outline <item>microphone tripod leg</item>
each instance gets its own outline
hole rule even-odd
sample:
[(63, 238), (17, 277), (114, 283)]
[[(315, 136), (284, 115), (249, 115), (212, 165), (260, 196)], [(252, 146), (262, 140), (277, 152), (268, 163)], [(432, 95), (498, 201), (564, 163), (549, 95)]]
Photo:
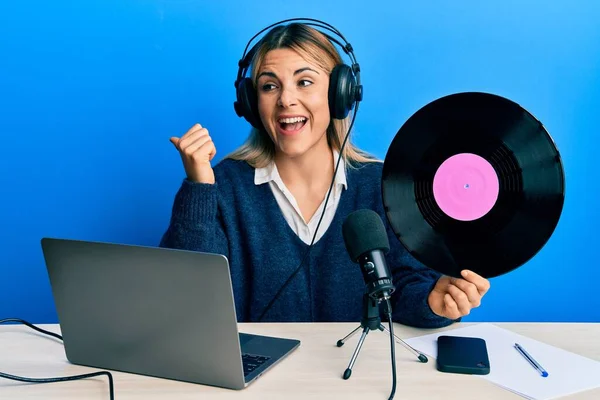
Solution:
[[(428, 362), (428, 358), (423, 354), (419, 352), (401, 339), (396, 335), (394, 334), (397, 343), (399, 343), (404, 346), (407, 350), (414, 354), (422, 363), (426, 363)], [(380, 329), (380, 330), (384, 330), (390, 334), (392, 334), (391, 333), (388, 328), (381, 324)]]
[(345, 371), (343, 377), (346, 381), (351, 375), (352, 371), (352, 369), (357, 358), (361, 348), (367, 335), (369, 332), (369, 327), (365, 327), (361, 336), (359, 340), (356, 348), (351, 359), (350, 363), (348, 367)]
[(342, 339), (338, 340), (337, 345), (337, 347), (342, 347), (347, 340), (349, 339), (361, 329), (362, 325), (359, 325), (359, 326)]

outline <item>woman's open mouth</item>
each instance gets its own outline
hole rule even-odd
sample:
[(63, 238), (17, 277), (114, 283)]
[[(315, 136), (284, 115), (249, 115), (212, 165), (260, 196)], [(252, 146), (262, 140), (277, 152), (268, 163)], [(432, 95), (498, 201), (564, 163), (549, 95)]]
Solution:
[(296, 134), (302, 130), (305, 125), (307, 121), (307, 117), (293, 117), (289, 118), (279, 118), (277, 125), (279, 133), (286, 135), (292, 135)]

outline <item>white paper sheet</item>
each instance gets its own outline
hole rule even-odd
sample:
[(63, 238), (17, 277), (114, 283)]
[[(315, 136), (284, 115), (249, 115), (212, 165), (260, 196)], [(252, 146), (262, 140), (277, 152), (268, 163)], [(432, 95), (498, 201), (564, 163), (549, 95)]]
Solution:
[[(490, 364), (490, 375), (474, 375), (488, 380), (504, 388), (529, 399), (540, 400), (548, 400), (595, 388), (600, 387), (600, 362), (557, 348), (488, 323), (484, 323), (404, 340), (410, 345), (429, 356), (437, 358), (437, 337), (443, 335), (483, 338), (486, 342)], [(549, 373), (548, 377), (542, 377), (513, 346), (518, 343)]]

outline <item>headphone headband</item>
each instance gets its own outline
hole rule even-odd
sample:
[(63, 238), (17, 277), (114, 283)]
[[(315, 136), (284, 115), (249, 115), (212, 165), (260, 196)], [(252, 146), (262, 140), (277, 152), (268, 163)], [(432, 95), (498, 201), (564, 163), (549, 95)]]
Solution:
[(248, 51), (250, 45), (254, 39), (264, 32), (276, 26), (289, 22), (293, 22), (310, 21), (303, 24), (325, 29), (339, 36), (344, 44), (335, 38), (328, 34), (319, 30), (320, 33), (333, 43), (337, 44), (349, 57), (352, 62), (351, 68), (356, 77), (357, 86), (361, 86), (360, 77), (360, 67), (353, 51), (353, 47), (341, 33), (341, 32), (331, 25), (318, 19), (306, 18), (291, 18), (274, 23), (264, 28), (257, 33), (248, 41), (241, 58), (238, 62), (238, 74), (235, 83), (236, 89), (238, 83), (245, 75), (253, 57), (259, 46), (260, 41)]

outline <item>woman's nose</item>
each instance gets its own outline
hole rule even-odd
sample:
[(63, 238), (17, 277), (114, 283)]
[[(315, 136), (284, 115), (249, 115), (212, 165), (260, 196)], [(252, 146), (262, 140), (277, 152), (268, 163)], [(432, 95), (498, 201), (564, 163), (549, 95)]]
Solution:
[(280, 95), (278, 99), (278, 105), (285, 108), (295, 105), (296, 105), (297, 101), (296, 94), (294, 90), (289, 88), (283, 87), (281, 90)]

